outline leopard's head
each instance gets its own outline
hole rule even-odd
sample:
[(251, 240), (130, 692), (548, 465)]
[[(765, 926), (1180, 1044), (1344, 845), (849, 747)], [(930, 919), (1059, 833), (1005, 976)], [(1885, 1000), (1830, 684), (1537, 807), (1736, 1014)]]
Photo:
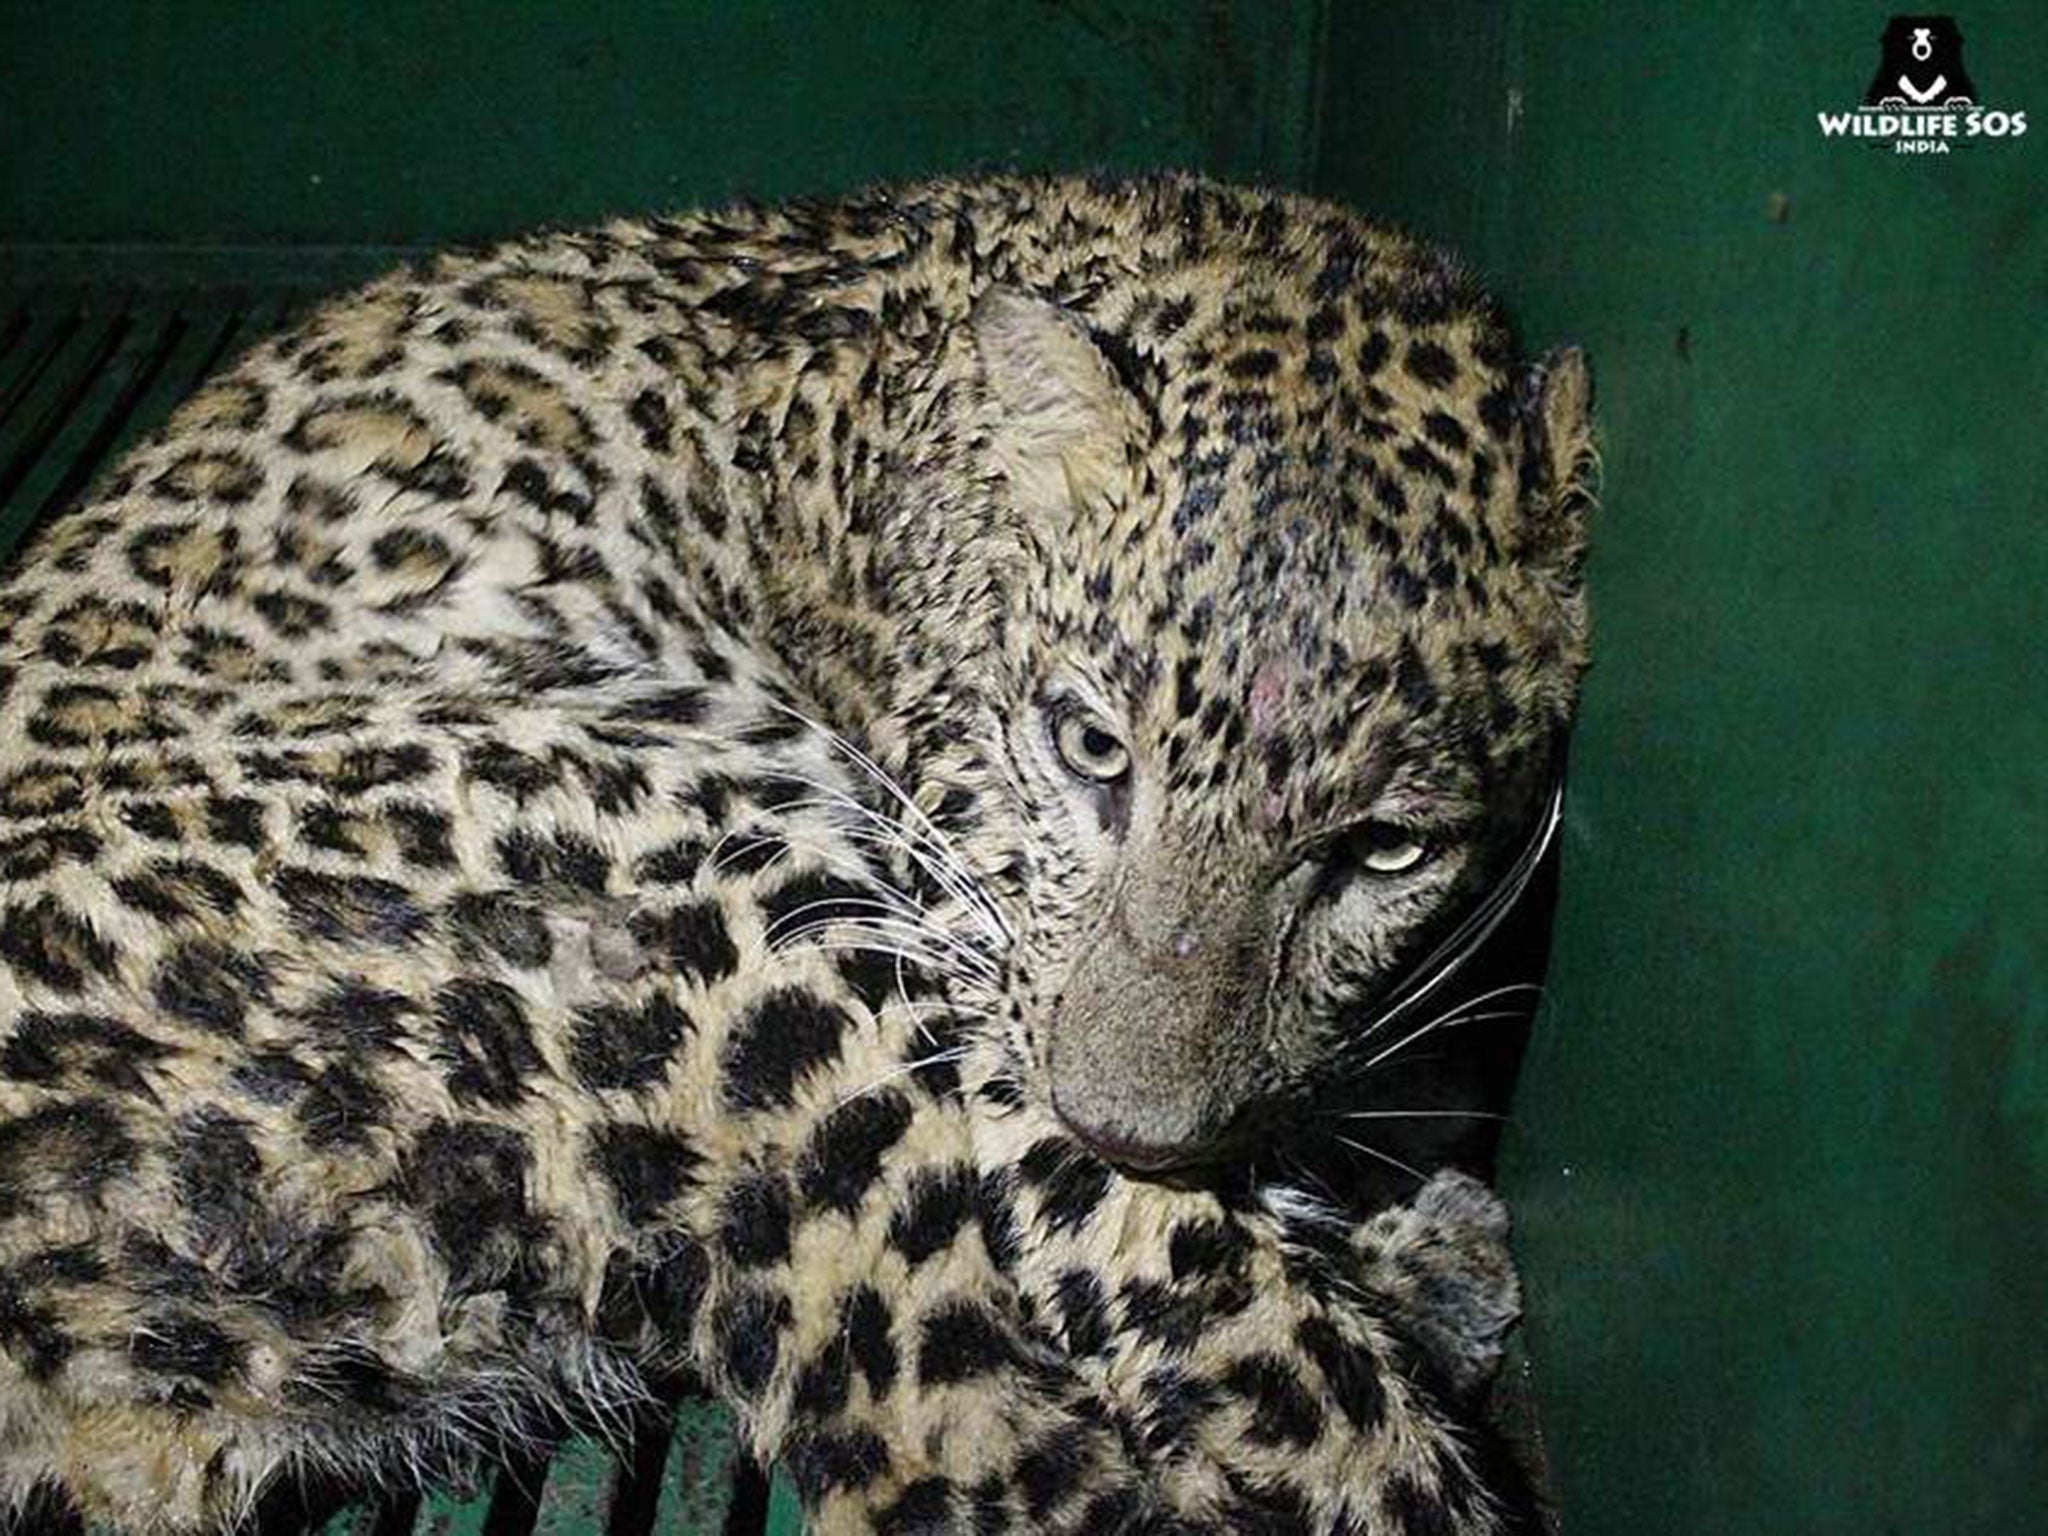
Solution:
[(1579, 563), (1590, 446), (1588, 370), (1576, 351), (1525, 363), (1496, 308), (1448, 258), (1322, 205), (1289, 203), (1295, 234), (1272, 248), (1223, 247), (1076, 304), (1009, 284), (980, 292), (967, 325), (979, 377), (975, 502), (935, 498), (950, 531), (923, 530), (916, 564), (935, 588), (908, 653), (934, 673), (922, 756), (973, 773), (980, 784), (954, 833), (1003, 915), (998, 1014), (1028, 1092), (1104, 1156), (1135, 1169), (1209, 1160), (1269, 1115), (1355, 1071), (1442, 982), (1431, 980), (1518, 888), (1553, 809), (1559, 749), (1586, 652)]

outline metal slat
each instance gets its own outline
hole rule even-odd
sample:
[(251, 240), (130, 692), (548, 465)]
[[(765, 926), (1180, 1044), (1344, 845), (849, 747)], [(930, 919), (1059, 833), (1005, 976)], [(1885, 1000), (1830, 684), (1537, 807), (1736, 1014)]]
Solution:
[(765, 1536), (804, 1536), (804, 1525), (800, 1500), (793, 1485), (785, 1473), (778, 1469), (772, 1478), (769, 1503), (765, 1525)]
[(85, 323), (77, 308), (54, 295), (39, 306), (29, 334), (20, 347), (9, 377), (0, 383), (0, 440), (11, 448), (19, 442), (33, 422), (32, 403), (36, 390), (54, 373), (62, 374), (67, 356)]
[(493, 1492), (491, 1481), (486, 1479), (478, 1491), (463, 1493), (446, 1490), (433, 1490), (422, 1500), (412, 1526), (412, 1536), (485, 1536)]
[(41, 448), (12, 493), (0, 495), (0, 503), (39, 519), (81, 492), (154, 375), (167, 358), (172, 339), (170, 314), (160, 305), (132, 306), (121, 321), (122, 332), (116, 349), (94, 373), (64, 419)]
[(77, 324), (75, 296), (38, 288), (22, 295), (17, 315), (19, 326), (15, 339), (0, 360), (0, 449), (8, 442), (7, 426), (19, 402)]
[(25, 296), (20, 296), (11, 301), (0, 299), (0, 365), (4, 365), (6, 360), (27, 330), (30, 320)]
[(74, 310), (78, 322), (66, 332), (42, 365), (26, 381), (3, 424), (7, 430), (6, 452), (0, 456), (0, 547), (10, 547), (33, 516), (33, 507), (16, 497), (55, 439), (63, 432), (100, 375), (114, 357), (132, 324), (122, 304), (110, 308)]
[(345, 1509), (321, 1525), (316, 1536), (373, 1536), (377, 1518), (375, 1505), (361, 1504)]
[(240, 292), (199, 291), (182, 298), (176, 314), (184, 327), (157, 377), (143, 394), (121, 434), (110, 447), (108, 459), (116, 458), (134, 443), (158, 427), (185, 398), (216, 368), (237, 335), (248, 304)]
[(560, 1446), (550, 1458), (531, 1528), (535, 1536), (605, 1536), (618, 1489), (618, 1467), (610, 1452), (597, 1441), (579, 1438)]
[(667, 1443), (667, 1453), (661, 1468), (659, 1499), (652, 1526), (655, 1533), (720, 1532), (727, 1528), (733, 1508), (736, 1476), (743, 1456), (733, 1415), (709, 1399), (687, 1399), (678, 1406)]

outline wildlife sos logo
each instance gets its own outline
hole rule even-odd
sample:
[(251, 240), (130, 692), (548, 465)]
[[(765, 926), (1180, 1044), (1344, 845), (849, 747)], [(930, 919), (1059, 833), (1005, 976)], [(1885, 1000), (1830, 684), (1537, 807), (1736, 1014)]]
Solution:
[(1824, 137), (1853, 138), (1898, 154), (1949, 154), (1955, 144), (2018, 139), (2027, 132), (2026, 112), (1983, 105), (1963, 61), (1963, 35), (1952, 17), (1941, 15), (1892, 16), (1882, 36), (1879, 63), (1859, 106), (1850, 110), (1816, 114)]

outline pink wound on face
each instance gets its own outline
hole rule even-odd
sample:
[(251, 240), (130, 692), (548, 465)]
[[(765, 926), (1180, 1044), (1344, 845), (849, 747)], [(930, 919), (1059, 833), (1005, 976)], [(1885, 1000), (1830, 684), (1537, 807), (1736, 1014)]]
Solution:
[(1264, 663), (1255, 675), (1248, 699), (1248, 712), (1253, 739), (1262, 742), (1270, 738), (1278, 727), (1278, 716), (1284, 699), (1290, 670), (1284, 660), (1274, 659)]

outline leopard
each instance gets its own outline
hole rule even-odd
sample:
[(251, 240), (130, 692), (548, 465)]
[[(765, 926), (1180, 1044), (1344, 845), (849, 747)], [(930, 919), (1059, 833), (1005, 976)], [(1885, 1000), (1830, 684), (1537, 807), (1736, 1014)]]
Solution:
[(780, 1461), (817, 1532), (1501, 1532), (1530, 1528), (1480, 1404), (1521, 1306), (1504, 1205), (1471, 1173), (1432, 1169), (1399, 1204), (1359, 1210), (1260, 1161), (1272, 1127), (1370, 1097), (1374, 1065), (1471, 1013), (1447, 1001), (1476, 945), (1514, 906), (1559, 822), (1559, 760), (1588, 650), (1582, 559), (1593, 466), (1590, 371), (1575, 348), (1525, 356), (1502, 307), (1455, 257), (1333, 203), (1176, 172), (1137, 177), (985, 175), (555, 231), (428, 259), (323, 305), (233, 361), (20, 552), (0, 580), (0, 1501), (19, 1511), (55, 1495), (109, 1526), (155, 1535), (236, 1529), (266, 1490), (318, 1475), (421, 1483), (499, 1451), (541, 1410), (616, 1430), (664, 1380), (690, 1379), (734, 1405), (753, 1453)]

